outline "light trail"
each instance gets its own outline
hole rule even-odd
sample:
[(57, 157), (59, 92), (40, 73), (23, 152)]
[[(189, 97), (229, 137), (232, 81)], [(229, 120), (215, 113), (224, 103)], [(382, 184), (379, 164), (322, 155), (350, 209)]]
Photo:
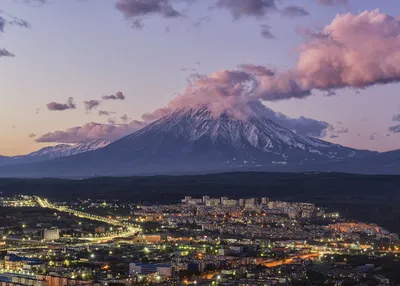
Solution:
[(46, 198), (34, 197), (39, 206), (43, 208), (47, 208), (57, 210), (57, 211), (69, 213), (81, 218), (97, 221), (109, 224), (111, 225), (124, 227), (126, 230), (122, 232), (110, 234), (111, 235), (100, 237), (83, 237), (78, 239), (84, 240), (88, 240), (92, 242), (97, 241), (106, 241), (111, 240), (118, 237), (128, 237), (133, 235), (140, 231), (140, 228), (138, 228), (132, 224), (124, 222), (121, 222), (115, 219), (110, 219), (110, 218), (92, 214), (76, 210), (63, 206), (59, 206), (49, 202)]

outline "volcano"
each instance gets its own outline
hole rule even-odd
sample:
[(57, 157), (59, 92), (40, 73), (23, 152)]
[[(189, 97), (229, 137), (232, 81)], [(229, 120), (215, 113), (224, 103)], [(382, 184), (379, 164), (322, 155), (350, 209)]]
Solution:
[[(362, 173), (365, 162), (372, 162), (380, 153), (370, 151), (358, 150), (297, 134), (277, 124), (271, 120), (259, 114), (255, 114), (239, 119), (224, 113), (218, 116), (213, 115), (207, 106), (202, 105), (196, 108), (189, 108), (179, 109), (170, 114), (155, 121), (138, 131), (97, 150), (62, 158), (58, 158), (39, 163), (18, 165), (0, 169), (0, 176), (36, 177), (107, 176), (200, 173), (248, 170), (293, 172), (314, 171), (340, 171)], [(364, 172), (379, 173), (376, 169)]]

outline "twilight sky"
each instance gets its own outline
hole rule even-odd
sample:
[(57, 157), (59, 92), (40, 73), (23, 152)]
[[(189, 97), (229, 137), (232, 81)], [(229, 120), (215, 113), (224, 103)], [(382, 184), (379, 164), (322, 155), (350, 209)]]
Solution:
[[(28, 153), (50, 144), (69, 143), (98, 138), (116, 139), (132, 132), (144, 124), (138, 121), (155, 119), (172, 109), (208, 99), (215, 103), (214, 91), (221, 87), (234, 99), (239, 85), (241, 102), (245, 91), (266, 105), (273, 120), (284, 126), (308, 135), (318, 135), (325, 140), (356, 148), (384, 151), (400, 148), (400, 20), (400, 2), (396, 0), (190, 0), (147, 0), (143, 6), (137, 0), (2, 0), (0, 6), (0, 155), (14, 155)], [(193, 87), (205, 87), (207, 94), (192, 94)], [(258, 88), (248, 90), (249, 84)], [(237, 100), (228, 104), (236, 106)], [(225, 96), (222, 106), (226, 107)]]

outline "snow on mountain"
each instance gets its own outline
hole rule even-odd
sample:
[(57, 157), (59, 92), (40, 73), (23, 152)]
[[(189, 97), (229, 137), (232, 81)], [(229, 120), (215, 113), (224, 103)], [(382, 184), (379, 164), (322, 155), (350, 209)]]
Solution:
[[(277, 124), (263, 115), (256, 112), (242, 118), (235, 117), (225, 114), (215, 117), (206, 105), (195, 108), (180, 109), (153, 122), (141, 129), (104, 147), (100, 142), (75, 146), (73, 151), (67, 147), (61, 147), (57, 154), (71, 154), (80, 150), (94, 150), (71, 156), (66, 156), (43, 162), (13, 166), (13, 168), (0, 168), (0, 176), (31, 176), (35, 177), (86, 176), (100, 175), (115, 176), (142, 174), (189, 173), (220, 172), (239, 170), (275, 171), (288, 172), (319, 171), (329, 171), (360, 172), (365, 166), (365, 162), (379, 153), (354, 149), (297, 134)], [(365, 172), (375, 172), (381, 168), (374, 165), (374, 169), (369, 169)], [(394, 172), (395, 168), (390, 166), (386, 172)]]
[(113, 141), (102, 139), (98, 139), (93, 141), (87, 142), (81, 142), (74, 145), (63, 144), (59, 144), (55, 146), (51, 146), (45, 147), (37, 151), (31, 153), (25, 156), (33, 157), (44, 156), (50, 159), (54, 158), (74, 155), (82, 153), (99, 149), (108, 145)]
[(169, 134), (184, 140), (191, 144), (206, 139), (212, 142), (212, 144), (221, 144), (228, 145), (239, 151), (252, 148), (263, 153), (271, 153), (288, 159), (289, 153), (296, 151), (304, 151), (303, 155), (315, 155), (324, 156), (330, 158), (342, 158), (348, 156), (354, 156), (356, 150), (313, 138), (299, 135), (277, 124), (271, 120), (262, 116), (254, 115), (250, 116), (246, 119), (240, 120), (225, 115), (215, 118), (205, 105), (198, 108), (180, 109), (170, 115), (160, 119), (139, 131), (123, 139), (124, 140), (133, 140), (150, 132)]
[(9, 157), (0, 156), (0, 166), (5, 165), (13, 165), (17, 164), (28, 163), (47, 160), (55, 158), (70, 156), (82, 153), (99, 149), (109, 145), (113, 141), (102, 139), (98, 139), (93, 141), (87, 142), (81, 142), (74, 145), (64, 144), (60, 144), (53, 146), (48, 146), (40, 149), (34, 152), (24, 155)]
[(45, 147), (33, 152), (26, 155), (18, 156), (14, 158), (18, 159), (16, 158), (31, 157), (38, 157), (45, 156), (49, 158), (52, 158), (65, 156), (64, 154), (70, 150), (73, 146), (66, 144), (57, 144), (59, 145)]

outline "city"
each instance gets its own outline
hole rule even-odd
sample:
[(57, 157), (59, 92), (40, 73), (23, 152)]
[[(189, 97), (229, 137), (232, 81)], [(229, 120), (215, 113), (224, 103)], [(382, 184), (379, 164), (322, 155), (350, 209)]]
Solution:
[(400, 286), (400, 0), (34, 0), (0, 0), (0, 286), (293, 286)]
[(387, 271), (380, 263), (387, 265), (388, 261), (398, 266), (400, 255), (400, 237), (375, 224), (347, 220), (336, 212), (329, 212), (311, 203), (272, 201), (266, 197), (255, 198), (197, 197), (185, 196), (180, 203), (160, 205), (94, 200), (51, 202), (46, 198), (19, 195), (12, 197), (3, 197), (0, 201), (2, 211), (0, 281), (1, 285), (33, 285), (50, 286), (73, 285), (142, 285), (146, 284), (163, 285), (181, 284), (192, 285), (274, 285), (281, 284), (300, 285), (306, 281), (312, 285), (323, 283), (338, 285), (371, 281), (380, 285), (390, 285), (399, 279), (398, 275)]

